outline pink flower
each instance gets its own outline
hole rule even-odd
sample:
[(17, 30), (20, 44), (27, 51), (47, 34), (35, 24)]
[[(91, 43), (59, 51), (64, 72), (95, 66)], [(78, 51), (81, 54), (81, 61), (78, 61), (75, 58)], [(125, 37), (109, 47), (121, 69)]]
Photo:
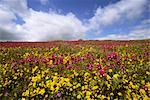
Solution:
[(54, 55), (52, 55), (51, 60), (55, 60), (56, 56)]
[(107, 58), (108, 60), (117, 59), (117, 55), (119, 55), (115, 52), (108, 54)]
[(88, 68), (91, 72), (93, 69), (93, 65), (89, 63), (88, 63), (86, 67), (87, 67), (87, 70)]
[(29, 57), (25, 60), (28, 62), (32, 62), (33, 59), (30, 57)]
[(63, 59), (62, 55), (59, 59), (59, 62), (62, 63), (63, 63)]
[(79, 70), (80, 70), (80, 67), (78, 66), (75, 67)]
[(100, 70), (101, 69), (101, 65), (99, 64), (97, 64), (96, 67), (97, 70)]
[(123, 67), (122, 65), (121, 70), (125, 70), (126, 69), (124, 65)]
[(105, 76), (105, 72), (106, 73), (104, 69), (101, 69), (99, 72), (100, 77), (101, 76)]
[(142, 88), (147, 91), (148, 90), (148, 86), (143, 86)]
[(71, 67), (73, 66), (69, 65), (68, 64), (67, 69), (71, 70), (73, 68)]

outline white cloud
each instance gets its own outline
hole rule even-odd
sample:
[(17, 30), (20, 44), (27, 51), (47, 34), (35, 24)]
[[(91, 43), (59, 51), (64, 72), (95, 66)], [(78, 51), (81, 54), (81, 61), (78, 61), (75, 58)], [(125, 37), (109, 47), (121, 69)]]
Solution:
[(149, 0), (124, 0), (120, 1), (114, 4), (111, 4), (103, 8), (99, 7), (96, 11), (95, 15), (89, 20), (89, 29), (97, 30), (101, 30), (103, 27), (114, 24), (117, 22), (121, 21), (126, 20), (134, 19), (138, 17), (145, 11), (148, 1)]
[(25, 0), (0, 0), (1, 7), (2, 6), (3, 6), (9, 9), (9, 11), (10, 11), (15, 14), (17, 14), (22, 17), (27, 17), (25, 16), (29, 15), (27, 4), (27, 1)]
[[(86, 31), (86, 27), (83, 24), (73, 13), (69, 13), (65, 15), (62, 15), (58, 13), (51, 11), (49, 12), (35, 11), (32, 9), (28, 9), (25, 1), (23, 2), (18, 2), (18, 4), (16, 6), (16, 1), (19, 1), (17, 0), (13, 0), (14, 2), (8, 2), (8, 0), (4, 1), (6, 2), (2, 1), (2, 3), (0, 6), (2, 9), (0, 9), (0, 14), (4, 15), (2, 16), (0, 16), (0, 40), (11, 40), (11, 38), (14, 40), (21, 40), (34, 41), (38, 41), (42, 40), (42, 41), (59, 39), (68, 40), (73, 40), (82, 38), (83, 40)], [(20, 25), (12, 21), (12, 19), (16, 19), (15, 13), (16, 14), (18, 14), (24, 20), (24, 24)], [(18, 5), (21, 4), (18, 8), (16, 7)], [(7, 36), (3, 36), (6, 34), (7, 32)], [(7, 8), (7, 9), (3, 9), (5, 8)], [(2, 22), (3, 20), (3, 24)]]
[(6, 24), (7, 22), (7, 24), (12, 22), (12, 20), (16, 18), (13, 12), (10, 11), (7, 7), (0, 5), (0, 24)]
[(38, 12), (31, 9), (30, 10), (31, 16), (29, 18), (25, 18), (24, 20), (25, 22), (26, 23), (17, 27), (21, 29), (19, 30), (23, 30), (26, 35), (26, 39), (33, 40), (31, 41), (44, 40), (48, 40), (63, 39), (68, 40), (72, 39), (76, 39), (83, 38), (85, 33), (86, 29), (82, 24), (82, 22), (78, 19), (71, 13), (70, 13), (66, 15), (62, 15), (55, 13), (50, 13)]
[(135, 40), (146, 39), (150, 39), (150, 25), (149, 27), (150, 23), (150, 19), (146, 19), (148, 20), (143, 20), (140, 25), (137, 26), (132, 28), (132, 30), (127, 34), (128, 33), (120, 34), (121, 33), (117, 34), (111, 34), (105, 37), (97, 38), (95, 39), (102, 40)]

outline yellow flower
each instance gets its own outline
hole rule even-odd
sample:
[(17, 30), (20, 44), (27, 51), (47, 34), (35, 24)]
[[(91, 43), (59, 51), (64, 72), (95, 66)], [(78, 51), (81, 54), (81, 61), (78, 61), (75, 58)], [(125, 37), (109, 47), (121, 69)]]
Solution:
[(82, 86), (81, 89), (84, 90), (84, 86)]
[(70, 91), (73, 91), (72, 87), (71, 89), (70, 87)]
[(47, 63), (51, 65), (52, 63), (53, 65), (53, 60), (51, 60)]
[(14, 79), (17, 79), (17, 76), (14, 76)]
[(145, 94), (146, 93), (144, 89), (140, 89), (139, 91), (141, 94)]
[(31, 78), (33, 79), (30, 81), (34, 82), (39, 81), (41, 80), (41, 76), (39, 75), (36, 76)]
[(20, 99), (23, 100), (27, 100), (24, 98)]
[(51, 85), (50, 90), (55, 91), (55, 88), (52, 86)]
[(144, 85), (145, 84), (145, 80), (141, 80), (141, 84)]
[(150, 72), (146, 71), (146, 74), (149, 75), (150, 75)]
[(32, 73), (34, 73), (38, 67), (36, 65), (36, 67), (32, 69)]
[(88, 96), (84, 97), (88, 100), (91, 100), (90, 96)]
[(110, 80), (111, 78), (107, 73), (106, 79), (107, 77), (107, 80)]
[(52, 80), (48, 80), (47, 82), (46, 80), (46, 87), (50, 87), (52, 82)]
[(81, 97), (80, 93), (78, 96), (77, 94), (77, 99), (80, 99)]
[(65, 59), (63, 59), (63, 64), (66, 64), (67, 62), (67, 60)]
[(139, 99), (135, 96), (133, 96), (133, 100), (137, 100)]
[(110, 95), (115, 95), (112, 93), (110, 93)]
[(76, 88), (80, 87), (81, 85), (79, 82), (76, 86)]
[(80, 56), (81, 54), (81, 52), (79, 52), (78, 51), (77, 56)]
[(149, 81), (146, 85), (148, 88), (149, 91), (150, 89), (150, 83)]
[(73, 71), (75, 76), (78, 76), (79, 75), (75, 70)]
[(88, 89), (88, 85), (86, 85), (85, 84), (84, 89)]
[(36, 92), (37, 94), (40, 90), (39, 86), (36, 90)]
[(73, 89), (76, 89), (76, 86), (73, 86)]
[(54, 82), (57, 82), (58, 81), (58, 77), (56, 76), (54, 76), (53, 79)]
[(55, 51), (58, 51), (60, 49), (57, 47), (56, 46)]
[(22, 96), (29, 96), (29, 90), (26, 90), (26, 91), (22, 93)]
[(36, 83), (33, 83), (32, 86), (35, 87), (36, 87)]
[(118, 74), (114, 74), (113, 77), (113, 78), (118, 79), (119, 75)]
[(39, 93), (39, 94), (43, 95), (45, 93), (45, 89), (44, 88), (40, 90)]
[(59, 75), (57, 74), (59, 73), (55, 73), (55, 76)]
[(129, 80), (123, 79), (123, 83), (127, 83), (128, 81)]
[(110, 69), (107, 71), (111, 73), (111, 72), (114, 70)]
[(69, 82), (69, 78), (64, 78), (65, 83), (66, 82)]
[(87, 71), (84, 75), (84, 77), (88, 76), (89, 74)]
[(122, 93), (120, 92), (117, 94), (120, 96), (122, 96)]
[(98, 86), (94, 86), (93, 85), (92, 90), (94, 90), (98, 89)]
[(106, 98), (103, 94), (100, 98), (102, 100)]
[(150, 100), (150, 98), (147, 96), (146, 96), (142, 99), (145, 100)]
[(90, 91), (86, 91), (86, 95), (89, 96), (92, 94)]
[(107, 84), (108, 89), (109, 89), (111, 85), (109, 84)]

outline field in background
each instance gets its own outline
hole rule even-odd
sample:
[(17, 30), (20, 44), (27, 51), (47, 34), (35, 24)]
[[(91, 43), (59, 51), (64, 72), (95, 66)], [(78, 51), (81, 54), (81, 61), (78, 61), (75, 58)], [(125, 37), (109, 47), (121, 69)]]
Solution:
[(45, 100), (54, 99), (73, 99), (98, 100), (109, 99), (107, 100), (122, 99), (131, 99), (138, 100), (143, 99), (148, 100), (150, 97), (150, 63), (149, 59), (150, 49), (150, 40), (126, 41), (81, 41), (64, 41), (42, 42), (0, 42), (0, 99), (30, 99), (47, 99)]

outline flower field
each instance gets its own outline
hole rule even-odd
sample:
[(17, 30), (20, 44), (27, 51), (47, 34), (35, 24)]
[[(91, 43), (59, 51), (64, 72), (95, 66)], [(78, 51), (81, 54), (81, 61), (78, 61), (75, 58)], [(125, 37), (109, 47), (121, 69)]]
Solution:
[(140, 41), (64, 41), (42, 42), (1, 42), (0, 45), (0, 99), (9, 100), (44, 100), (75, 100), (79, 99), (84, 100), (123, 100), (150, 100), (150, 63), (149, 59), (150, 49), (150, 40), (142, 40)]

